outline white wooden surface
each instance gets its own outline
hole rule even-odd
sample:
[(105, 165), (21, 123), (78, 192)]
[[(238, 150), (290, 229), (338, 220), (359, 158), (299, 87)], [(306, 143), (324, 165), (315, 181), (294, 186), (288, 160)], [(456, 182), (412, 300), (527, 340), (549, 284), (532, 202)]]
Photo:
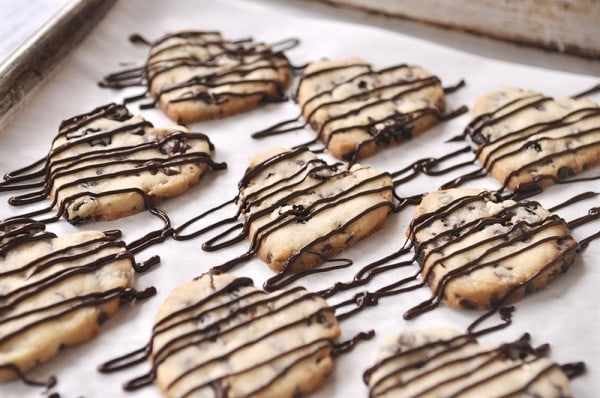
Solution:
[(547, 48), (551, 48), (562, 52), (579, 54), (600, 57), (600, 0), (531, 0), (509, 1), (487, 0), (421, 0), (417, 1), (405, 0), (328, 0), (342, 6), (351, 6), (463, 30), (511, 41)]

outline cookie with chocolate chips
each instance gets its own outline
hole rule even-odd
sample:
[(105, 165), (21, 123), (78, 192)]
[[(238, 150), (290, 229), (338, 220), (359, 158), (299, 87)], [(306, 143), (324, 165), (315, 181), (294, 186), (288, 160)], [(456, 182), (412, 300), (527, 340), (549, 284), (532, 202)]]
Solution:
[(371, 65), (359, 58), (350, 58), (342, 60), (325, 60), (312, 63), (306, 68), (298, 87), (297, 98), (304, 120), (313, 129), (332, 155), (341, 159), (354, 159), (373, 155), (379, 148), (398, 144), (410, 139), (435, 124), (444, 117), (445, 103), (444, 90), (438, 77), (417, 66), (399, 65), (375, 71)]
[(304, 147), (294, 150), (275, 148), (256, 155), (251, 161), (245, 176), (240, 183), (238, 203), (244, 222), (244, 228), (251, 245), (251, 249), (275, 271), (299, 271), (312, 268), (330, 257), (371, 234), (380, 228), (393, 208), (393, 188), (390, 174), (357, 164), (350, 167), (340, 164), (329, 164)]
[(425, 196), (416, 209), (407, 234), (414, 244), (417, 258), (420, 264), (422, 277), (433, 293), (430, 305), (440, 301), (454, 308), (483, 309), (518, 300), (527, 293), (543, 288), (559, 274), (567, 271), (574, 261), (577, 245), (563, 219), (551, 213), (534, 201), (502, 200), (490, 192), (478, 189), (457, 188), (433, 192)]
[(569, 98), (555, 99), (534, 91), (508, 87), (482, 95), (474, 107), (473, 119), (465, 131), (478, 146), (477, 153), (478, 159), (494, 178), (513, 191), (526, 191), (544, 187), (572, 176), (594, 166), (600, 164), (600, 104), (585, 98)]
[(125, 245), (115, 235), (96, 231), (86, 231), (58, 237), (54, 234), (44, 230), (44, 224), (22, 219), (0, 223), (0, 381), (10, 380), (57, 355), (63, 348), (83, 343), (93, 338), (99, 331), (101, 325), (119, 309), (121, 295), (132, 286), (134, 257), (124, 249)]
[(166, 397), (294, 397), (303, 396), (321, 387), (333, 367), (332, 352), (334, 341), (340, 334), (339, 326), (332, 310), (322, 298), (300, 287), (271, 294), (267, 294), (255, 288), (251, 279), (225, 274), (206, 274), (193, 281), (183, 284), (171, 292), (159, 310), (153, 331), (151, 358), (157, 385)]
[(433, 328), (411, 332), (407, 331), (387, 338), (382, 345), (379, 351), (376, 364), (365, 372), (365, 382), (370, 387), (369, 397), (405, 398), (412, 397), (529, 397), (559, 398), (572, 397), (568, 378), (559, 365), (544, 356), (544, 349), (536, 349), (531, 346), (529, 336), (525, 335), (521, 339), (495, 347), (480, 345), (473, 336), (461, 334), (451, 329)]
[[(275, 50), (270, 45), (250, 39), (233, 41), (223, 38), (219, 32), (183, 31), (168, 34), (152, 43), (145, 66), (139, 70), (141, 82), (147, 86), (149, 94), (168, 117), (179, 123), (185, 123), (225, 117), (255, 108), (264, 102), (277, 102), (285, 99), (285, 91), (291, 76), (291, 68), (288, 60), (281, 50)], [(132, 77), (129, 73), (116, 73), (105, 78), (101, 85), (111, 87), (120, 87)], [(289, 40), (290, 46), (297, 44), (294, 40)]]
[(123, 105), (109, 104), (82, 115), (63, 121), (43, 164), (43, 170), (26, 175), (16, 173), (8, 176), (5, 185), (19, 187), (20, 181), (37, 180), (42, 189), (11, 198), (10, 203), (17, 205), (50, 198), (60, 214), (73, 224), (99, 220), (111, 220), (141, 211), (152, 206), (162, 199), (176, 196), (186, 191), (199, 182), (202, 175), (211, 167), (221, 168), (225, 165), (214, 163), (211, 158), (212, 145), (206, 135), (189, 132), (185, 127), (156, 128), (149, 122), (138, 116), (133, 116)]

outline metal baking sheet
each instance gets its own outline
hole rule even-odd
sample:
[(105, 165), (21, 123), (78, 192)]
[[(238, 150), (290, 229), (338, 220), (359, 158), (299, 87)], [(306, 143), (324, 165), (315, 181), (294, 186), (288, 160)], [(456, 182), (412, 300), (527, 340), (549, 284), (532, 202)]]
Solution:
[(74, 0), (63, 5), (33, 34), (29, 37), (4, 59), (0, 65), (0, 119), (0, 128), (8, 123), (12, 114), (16, 113), (29, 97), (33, 95), (40, 84), (46, 79), (73, 47), (77, 45), (105, 14), (116, 0)]

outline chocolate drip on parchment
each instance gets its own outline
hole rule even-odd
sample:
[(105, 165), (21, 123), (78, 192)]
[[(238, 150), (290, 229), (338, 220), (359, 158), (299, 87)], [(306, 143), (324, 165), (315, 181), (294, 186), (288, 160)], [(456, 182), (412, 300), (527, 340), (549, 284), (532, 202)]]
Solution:
[(56, 376), (50, 376), (46, 381), (42, 381), (31, 379), (16, 366), (12, 364), (2, 364), (0, 367), (0, 371), (7, 370), (13, 373), (19, 380), (27, 385), (34, 387), (44, 387), (47, 389), (49, 389), (56, 385), (57, 381)]
[[(567, 224), (570, 229), (574, 229), (580, 226), (596, 220), (600, 219), (600, 207), (596, 206), (589, 209), (587, 214), (570, 221)], [(585, 250), (592, 241), (600, 238), (600, 228), (598, 228), (597, 231), (586, 237), (579, 240), (578, 245), (578, 252)]]
[(600, 92), (600, 83), (592, 87), (581, 92), (571, 96), (573, 98), (579, 98), (584, 97)]

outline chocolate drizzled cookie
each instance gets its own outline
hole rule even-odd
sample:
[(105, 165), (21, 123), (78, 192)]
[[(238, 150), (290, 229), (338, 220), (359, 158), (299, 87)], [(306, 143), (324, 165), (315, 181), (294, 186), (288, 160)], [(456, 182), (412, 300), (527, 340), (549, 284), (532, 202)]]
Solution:
[(584, 98), (569, 98), (555, 99), (534, 91), (508, 87), (485, 94), (475, 103), (473, 119), (465, 131), (477, 145), (477, 156), (482, 165), (504, 186), (515, 192), (535, 190), (563, 180), (592, 167), (600, 164), (600, 106), (594, 101)]
[(314, 267), (328, 258), (369, 235), (381, 227), (387, 216), (393, 209), (393, 190), (390, 174), (357, 164), (349, 168), (341, 164), (329, 164), (304, 148), (291, 151), (279, 148), (263, 152), (252, 159), (246, 174), (239, 184), (240, 191), (238, 204), (252, 249), (275, 271), (298, 271)]
[(267, 295), (253, 286), (252, 280), (227, 274), (215, 275), (208, 274), (180, 286), (171, 293), (160, 308), (153, 332), (151, 357), (156, 383), (167, 397), (209, 396), (214, 397), (292, 397), (303, 396), (321, 387), (333, 366), (333, 342), (341, 332), (332, 310), (322, 298), (300, 287)]
[(495, 347), (480, 345), (472, 335), (464, 335), (450, 329), (439, 328), (397, 334), (389, 337), (381, 347), (376, 364), (365, 372), (365, 382), (370, 388), (369, 397), (407, 398), (426, 397), (532, 397), (561, 398), (572, 397), (568, 378), (559, 365), (544, 356), (546, 347), (534, 348), (529, 343), (530, 337), (526, 335), (516, 341)]
[(58, 237), (54, 234), (46, 231), (44, 225), (31, 220), (21, 219), (0, 223), (0, 382), (19, 377), (27, 381), (23, 374), (35, 366), (56, 356), (63, 348), (83, 343), (93, 338), (99, 331), (101, 325), (119, 309), (120, 301), (127, 298), (141, 298), (154, 293), (153, 288), (140, 294), (131, 288), (133, 280), (134, 259), (116, 233), (86, 231)]
[(564, 220), (544, 209), (539, 203), (532, 201), (501, 200), (494, 193), (478, 189), (456, 188), (445, 190), (435, 191), (425, 196), (415, 211), (408, 233), (415, 246), (416, 258), (421, 267), (421, 276), (433, 293), (433, 297), (411, 311), (418, 311), (441, 302), (456, 308), (483, 309), (518, 300), (526, 294), (544, 287), (559, 274), (566, 271), (573, 263), (578, 243), (572, 238)]
[(154, 206), (159, 200), (179, 195), (198, 183), (204, 172), (210, 168), (224, 168), (225, 164), (217, 164), (211, 160), (212, 145), (205, 134), (188, 132), (184, 127), (156, 128), (149, 122), (138, 116), (134, 116), (122, 105), (110, 104), (63, 121), (46, 157), (28, 167), (6, 174), (5, 181), (0, 183), (0, 190), (13, 190), (24, 189), (30, 192), (13, 197), (8, 202), (14, 205), (22, 205), (47, 199), (52, 201), (52, 206), (29, 215), (37, 215), (56, 207), (58, 216), (63, 216), (73, 224), (98, 220), (110, 220), (129, 215)]
[[(148, 58), (144, 67), (123, 71), (106, 76), (100, 86), (117, 88), (134, 85), (143, 85), (147, 87), (147, 93), (167, 116), (179, 123), (186, 123), (224, 117), (252, 109), (264, 102), (277, 102), (285, 100), (285, 91), (291, 76), (291, 66), (282, 49), (277, 49), (267, 44), (248, 39), (232, 41), (223, 38), (219, 32), (209, 31), (183, 31), (168, 34), (152, 43), (150, 47)], [(274, 45), (283, 48), (296, 46), (298, 41), (293, 39)]]

